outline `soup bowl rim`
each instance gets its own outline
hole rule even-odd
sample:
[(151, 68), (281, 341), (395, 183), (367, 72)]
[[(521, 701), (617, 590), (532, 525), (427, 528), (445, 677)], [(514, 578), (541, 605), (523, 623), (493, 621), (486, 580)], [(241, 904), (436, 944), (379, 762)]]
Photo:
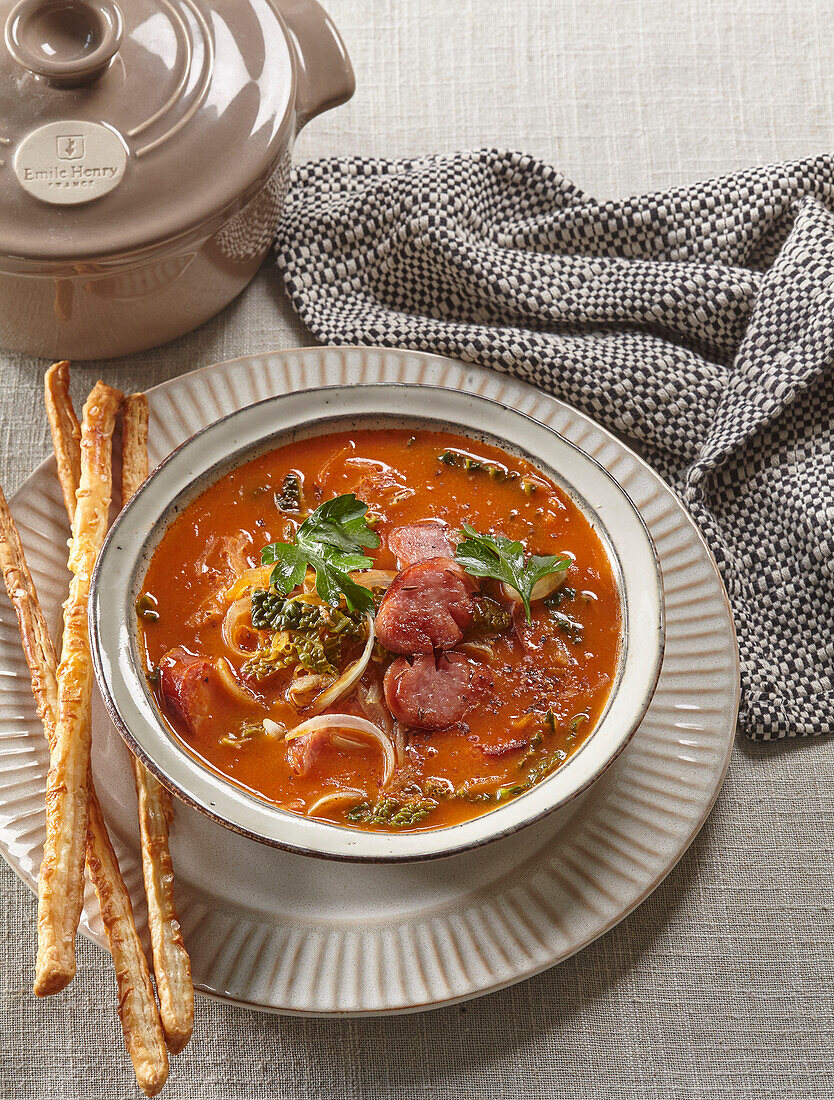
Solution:
[[(90, 590), (90, 633), (94, 670), (108, 713), (131, 752), (180, 800), (233, 831), (269, 846), (326, 859), (362, 862), (413, 862), (457, 854), (508, 836), (567, 805), (592, 786), (624, 750), (646, 714), (660, 674), (665, 642), (663, 591), (658, 556), (647, 527), (634, 502), (604, 466), (549, 425), (479, 394), (417, 383), (381, 382), (356, 385), (316, 387), (268, 397), (218, 418), (183, 441), (152, 472), (112, 525), (95, 567)], [(139, 577), (144, 575), (152, 552), (179, 511), (227, 472), (289, 441), (292, 434), (328, 435), (327, 425), (361, 414), (432, 426), (472, 438), (479, 434), (511, 453), (521, 453), (571, 497), (596, 528), (609, 556), (620, 588), (623, 628), (618, 674), (602, 716), (581, 746), (564, 764), (525, 793), (461, 824), (409, 831), (374, 831), (308, 818), (280, 808), (222, 775), (187, 749), (160, 714), (139, 658), (138, 625), (133, 607)], [(211, 446), (223, 432), (272, 407), (292, 411), (295, 404), (337, 405), (262, 433), (243, 430), (244, 440), (217, 460)], [(579, 465), (581, 485), (563, 475), (549, 459), (498, 430), (504, 421), (550, 442)], [(419, 413), (361, 406), (387, 393), (391, 398), (417, 390), (427, 407)], [(603, 510), (618, 512), (623, 530), (612, 530), (587, 494), (605, 487)], [(461, 414), (469, 406), (493, 427), (451, 418), (441, 410), (448, 401)], [(152, 497), (166, 479), (180, 488)], [(357, 402), (355, 410), (337, 406), (340, 399)], [(631, 662), (638, 674), (626, 677)]]

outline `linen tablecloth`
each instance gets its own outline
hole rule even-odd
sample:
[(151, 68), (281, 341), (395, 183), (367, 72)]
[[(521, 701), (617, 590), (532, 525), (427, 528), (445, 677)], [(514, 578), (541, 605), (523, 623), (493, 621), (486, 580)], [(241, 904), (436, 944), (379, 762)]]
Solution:
[[(350, 1022), (289, 1019), (248, 1013), (199, 999), (193, 1044), (174, 1063), (164, 1095), (174, 1100), (296, 1100), (394, 1100), (498, 1097), (687, 1100), (714, 1098), (829, 1100), (834, 1093), (834, 969), (831, 884), (834, 849), (834, 738), (809, 743), (737, 744), (723, 792), (702, 834), (666, 882), (617, 929), (557, 969), (483, 1000), (421, 1016)], [(357, 154), (393, 156), (494, 145), (522, 148), (553, 163), (600, 199), (681, 184), (743, 167), (830, 151), (834, 137), (834, 76), (828, 56), (834, 13), (823, 1), (764, 0), (744, 8), (729, 0), (562, 0), (458, 0), (328, 0), (328, 8), (346, 38), (358, 75), (358, 94), (350, 105), (314, 121), (298, 142), (297, 158)], [(34, 899), (3, 864), (0, 868), (0, 1100), (111, 1100), (138, 1095), (119, 1031), (111, 963), (98, 948), (81, 942), (78, 978), (64, 995), (38, 1003), (31, 994), (36, 912)], [(127, 389), (145, 387), (197, 366), (249, 353), (312, 342), (289, 310), (278, 273), (270, 263), (243, 297), (198, 333), (129, 360), (75, 367), (79, 397), (99, 374)], [(0, 478), (9, 496), (50, 449), (41, 408), (41, 362), (0, 352)]]

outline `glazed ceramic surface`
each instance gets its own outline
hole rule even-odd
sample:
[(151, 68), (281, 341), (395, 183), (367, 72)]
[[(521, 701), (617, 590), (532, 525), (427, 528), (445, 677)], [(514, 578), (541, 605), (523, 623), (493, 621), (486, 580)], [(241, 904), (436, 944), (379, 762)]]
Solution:
[[(167, 383), (151, 392), (151, 462), (158, 462), (190, 434), (231, 411), (274, 394), (312, 387), (375, 382), (420, 382), (482, 394), (549, 424), (600, 462), (627, 490), (647, 524), (657, 547), (665, 588), (666, 648), (661, 675), (649, 709), (628, 747), (591, 789), (566, 807), (504, 840), (444, 860), (394, 865), (339, 864), (272, 849), (225, 829), (179, 802), (172, 837), (180, 914), (198, 989), (239, 1004), (282, 1012), (332, 1015), (389, 1013), (434, 1007), (502, 987), (559, 962), (610, 928), (640, 902), (668, 873), (701, 827), (720, 788), (732, 746), (738, 702), (738, 659), (724, 588), (704, 543), (675, 495), (639, 458), (592, 421), (545, 394), (492, 372), (415, 352), (306, 348), (222, 364)], [(43, 841), (43, 790), (49, 756), (35, 712), (12, 611), (4, 597), (0, 601), (0, 671), (5, 687), (0, 709), (0, 845), (9, 863), (33, 889)], [(37, 470), (12, 505), (52, 631), (57, 633), (67, 580), (65, 568), (66, 519), (52, 459)], [(132, 774), (125, 746), (95, 698), (93, 767), (99, 793), (140, 919), (144, 914)], [(95, 897), (89, 890), (81, 930), (104, 943)]]
[(315, 115), (348, 99), (355, 88), (352, 70), (338, 32), (315, 0), (131, 0), (130, 4), (113, 0), (0, 0), (0, 342), (5, 347), (55, 358), (87, 359), (132, 353), (190, 331), (226, 305), (251, 279), (273, 238), (288, 185), (291, 148), (298, 130)]

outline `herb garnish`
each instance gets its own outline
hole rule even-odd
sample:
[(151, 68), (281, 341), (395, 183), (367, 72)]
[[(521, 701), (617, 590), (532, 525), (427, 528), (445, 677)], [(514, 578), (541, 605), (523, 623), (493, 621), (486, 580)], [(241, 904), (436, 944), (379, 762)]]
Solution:
[(296, 533), (294, 543), (276, 542), (265, 546), (261, 553), (262, 564), (275, 564), (270, 577), (270, 585), (284, 596), (303, 582), (308, 565), (316, 572), (316, 591), (322, 600), (334, 607), (338, 607), (343, 596), (350, 610), (373, 614), (375, 605), (372, 593), (349, 577), (348, 572), (368, 570), (373, 560), (362, 552), (363, 548), (377, 548), (381, 538), (368, 526), (365, 517), (368, 507), (351, 493), (342, 495), (322, 504), (305, 520)]
[(468, 524), (464, 523), (461, 530), (467, 537), (457, 546), (455, 560), (472, 576), (493, 578), (506, 584), (518, 592), (525, 609), (527, 621), (532, 622), (530, 603), (532, 591), (537, 582), (553, 573), (566, 573), (572, 560), (564, 555), (530, 555), (525, 562), (523, 544), (501, 535), (481, 535)]

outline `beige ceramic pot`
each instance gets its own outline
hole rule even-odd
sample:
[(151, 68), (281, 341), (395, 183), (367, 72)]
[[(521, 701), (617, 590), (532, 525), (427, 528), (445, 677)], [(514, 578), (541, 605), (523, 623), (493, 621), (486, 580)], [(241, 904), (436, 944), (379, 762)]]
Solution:
[(223, 308), (248, 284), (270, 246), (287, 190), (292, 145), (299, 128), (316, 115), (351, 98), (355, 79), (340, 37), (316, 0), (99, 0), (0, 0), (0, 305), (0, 346), (45, 357), (83, 359), (124, 355), (165, 342), (195, 328)]

